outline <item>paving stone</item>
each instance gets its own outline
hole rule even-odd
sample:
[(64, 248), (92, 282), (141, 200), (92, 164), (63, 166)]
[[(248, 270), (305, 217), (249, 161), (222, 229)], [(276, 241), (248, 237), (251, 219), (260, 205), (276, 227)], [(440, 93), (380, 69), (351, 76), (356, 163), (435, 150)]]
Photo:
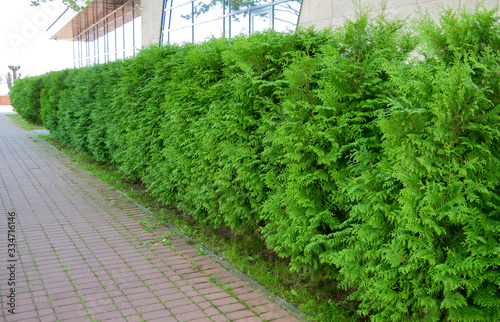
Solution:
[(296, 322), (301, 321), (297, 318), (288, 316), (288, 317), (281, 318), (273, 320), (273, 322)]
[(280, 309), (282, 310), (277, 310), (261, 314), (261, 318), (263, 318), (267, 320), (271, 320), (279, 318), (282, 318), (288, 315), (288, 312), (284, 311), (286, 310)]
[(170, 311), (174, 314), (178, 315), (179, 314), (196, 311), (199, 310), (198, 306), (193, 304), (188, 304), (190, 305), (185, 305), (176, 307), (171, 309)]
[[(81, 169), (70, 159), (42, 140), (34, 140), (35, 134), (23, 130), (0, 112), (0, 182), (6, 183), (5, 188), (0, 186), (3, 212), (16, 212), (16, 234), (19, 269), (16, 276), (19, 285), (16, 296), (17, 313), (3, 316), (6, 321), (90, 321), (87, 311), (92, 314), (92, 319), (98, 321), (200, 321), (226, 321), (232, 319), (273, 319), (278, 318), (284, 321), (298, 321), (236, 276), (178, 236), (172, 235), (170, 239), (176, 250), (161, 245), (150, 248), (140, 243), (153, 239), (153, 234), (144, 230), (139, 223), (146, 215), (143, 210)], [(216, 276), (219, 282), (230, 286), (243, 304), (210, 282), (209, 276)], [(0, 311), (6, 312), (6, 301), (0, 301)], [(7, 273), (2, 269), (0, 279), (5, 280)]]
[(205, 315), (205, 313), (201, 311), (192, 311), (194, 312), (190, 312), (182, 314), (176, 315), (175, 318), (179, 321), (191, 321), (195, 319), (204, 317)]
[(232, 304), (238, 302), (234, 297), (227, 297), (222, 299), (214, 300), (212, 301), (213, 305), (218, 306), (222, 306)]
[(259, 322), (264, 321), (260, 318), (256, 317), (247, 317), (249, 318), (244, 318), (236, 320), (239, 322)]
[(240, 303), (235, 303), (233, 304), (232, 304), (221, 306), (218, 307), (219, 310), (225, 313), (231, 312), (239, 310), (245, 309), (245, 306)]
[(236, 320), (251, 317), (256, 315), (251, 311), (247, 310), (239, 310), (241, 311), (232, 312), (227, 314), (227, 317), (231, 319)]
[[(215, 315), (217, 316), (212, 316), (211, 319), (216, 322), (220, 322), (229, 321), (229, 319), (223, 315)], [(259, 320), (260, 322), (260, 319)]]

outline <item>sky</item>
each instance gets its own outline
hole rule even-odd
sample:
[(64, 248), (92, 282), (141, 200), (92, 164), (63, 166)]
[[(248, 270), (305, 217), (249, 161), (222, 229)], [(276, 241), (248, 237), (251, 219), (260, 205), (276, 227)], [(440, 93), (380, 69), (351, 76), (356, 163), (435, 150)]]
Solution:
[(60, 0), (48, 1), (37, 7), (30, 6), (31, 0), (0, 0), (0, 95), (4, 95), (9, 91), (6, 82), (6, 75), (11, 70), (7, 67), (13, 65), (20, 66), (21, 77), (40, 75), (50, 71), (59, 70), (73, 67), (73, 47), (71, 41), (61, 41), (49, 40), (50, 35), (46, 30), (59, 16), (66, 8)]

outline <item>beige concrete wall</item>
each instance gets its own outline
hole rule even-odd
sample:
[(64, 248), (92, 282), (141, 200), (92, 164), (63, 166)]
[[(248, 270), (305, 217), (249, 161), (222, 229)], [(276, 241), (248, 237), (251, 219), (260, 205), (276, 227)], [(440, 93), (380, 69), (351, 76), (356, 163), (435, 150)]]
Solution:
[[(383, 0), (302, 0), (302, 7), (300, 12), (298, 25), (305, 27), (314, 26), (319, 29), (342, 25), (346, 19), (354, 20), (356, 13), (357, 4), (363, 7), (370, 7), (373, 16), (382, 13), (382, 4)], [(456, 9), (460, 6), (473, 9), (478, 1), (474, 0), (384, 0), (386, 6), (385, 13), (392, 18), (405, 18), (409, 16), (416, 16), (420, 9), (423, 13), (426, 9), (433, 18), (437, 19), (442, 7)], [(491, 9), (495, 6), (500, 4), (500, 0), (484, 0), (485, 7)]]
[(159, 43), (161, 28), (161, 23), (163, 7), (163, 0), (142, 0), (141, 3), (142, 10), (141, 15), (141, 24), (142, 42), (142, 46), (147, 46), (154, 43)]

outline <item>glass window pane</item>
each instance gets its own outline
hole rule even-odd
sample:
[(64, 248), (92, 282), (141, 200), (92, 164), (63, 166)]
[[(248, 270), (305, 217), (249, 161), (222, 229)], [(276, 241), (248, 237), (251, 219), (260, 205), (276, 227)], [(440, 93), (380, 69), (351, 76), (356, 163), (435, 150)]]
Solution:
[(141, 33), (142, 27), (142, 20), (141, 16), (136, 16), (135, 21), (135, 42), (136, 52), (137, 54), (137, 49), (141, 50), (142, 38), (142, 31)]
[(259, 32), (269, 29), (272, 27), (270, 18), (271, 14), (271, 7), (269, 6), (267, 7), (250, 11), (251, 23), (251, 31), (252, 33)]
[(295, 1), (291, 0), (274, 6), (274, 30), (281, 32), (286, 32), (291, 30), (294, 31), (298, 22), (298, 18), (300, 10), (301, 5), (301, 1)]
[(187, 3), (191, 3), (193, 1), (191, 0), (169, 0), (168, 2), (170, 3), (171, 1), (171, 6), (168, 7), (170, 8), (174, 8), (182, 5)]
[(240, 10), (248, 9), (249, 8), (259, 6), (271, 2), (271, 0), (228, 0), (230, 3), (230, 11), (233, 12)]
[(123, 48), (124, 44), (123, 30), (123, 26), (121, 26), (116, 29), (116, 40), (117, 54), (117, 58), (119, 59), (123, 59), (124, 57), (124, 52)]
[(242, 13), (232, 16), (231, 17), (231, 22), (230, 29), (231, 27), (230, 33), (230, 37), (234, 37), (240, 35), (248, 35), (249, 33), (249, 14), (247, 13)]
[(213, 20), (218, 18), (222, 18), (224, 14), (222, 3), (220, 0), (216, 1), (212, 0), (213, 1), (207, 0), (194, 0), (194, 7), (195, 23), (205, 22)]
[(90, 33), (89, 38), (88, 44), (89, 48), (88, 53), (89, 60), (91, 65), (95, 64), (95, 59), (94, 61), (95, 55), (95, 46), (92, 33), (91, 35)]
[(98, 53), (98, 63), (104, 63), (105, 61), (105, 48), (104, 37), (103, 28), (101, 28), (98, 31), (97, 51)]
[(168, 32), (170, 24), (170, 16), (171, 10), (166, 10), (164, 14), (164, 19), (163, 23), (162, 30), (161, 29), (163, 39), (163, 43), (168, 43)]
[(195, 25), (194, 36), (194, 43), (198, 43), (206, 41), (212, 38), (221, 38), (223, 34), (223, 19), (220, 19), (209, 22), (198, 25)]
[(188, 43), (192, 42), (192, 30), (191, 26), (186, 28), (179, 29), (171, 31), (170, 32), (170, 43), (173, 44), (181, 44)]
[(189, 3), (180, 7), (174, 8), (171, 13), (170, 20), (170, 29), (177, 29), (181, 28), (186, 27), (192, 24), (192, 5), (193, 4)]

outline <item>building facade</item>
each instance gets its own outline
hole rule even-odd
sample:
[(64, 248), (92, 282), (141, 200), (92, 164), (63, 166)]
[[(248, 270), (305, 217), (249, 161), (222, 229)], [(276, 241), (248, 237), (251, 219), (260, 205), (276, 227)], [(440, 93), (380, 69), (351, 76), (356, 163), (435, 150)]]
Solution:
[(357, 8), (362, 7), (370, 9), (373, 15), (385, 14), (390, 18), (399, 18), (404, 19), (410, 16), (415, 16), (422, 12), (428, 12), (433, 19), (437, 20), (439, 13), (444, 8), (458, 9), (460, 7), (464, 7), (468, 9), (474, 9), (477, 3), (483, 2), (486, 8), (492, 9), (496, 6), (500, 5), (500, 0), (486, 0), (482, 1), (478, 0), (302, 0), (302, 9), (299, 18), (298, 25), (305, 27), (315, 26), (315, 28), (320, 29), (342, 25), (346, 19), (355, 19)]
[[(74, 41), (74, 67), (81, 67), (129, 57), (134, 55), (144, 46), (157, 43), (167, 44), (198, 43), (214, 37), (223, 37), (230, 38), (240, 35), (245, 35), (270, 29), (285, 32), (294, 31), (297, 26), (321, 29), (341, 25), (347, 19), (353, 19), (358, 8), (369, 8), (374, 15), (383, 13), (391, 17), (403, 18), (427, 11), (436, 19), (441, 9), (450, 7), (456, 9), (461, 5), (473, 10), (477, 0), (302, 0), (94, 0), (78, 13), (68, 9), (50, 26), (48, 31), (52, 33), (51, 39)], [(500, 0), (483, 0), (486, 8), (491, 9), (500, 4)]]

